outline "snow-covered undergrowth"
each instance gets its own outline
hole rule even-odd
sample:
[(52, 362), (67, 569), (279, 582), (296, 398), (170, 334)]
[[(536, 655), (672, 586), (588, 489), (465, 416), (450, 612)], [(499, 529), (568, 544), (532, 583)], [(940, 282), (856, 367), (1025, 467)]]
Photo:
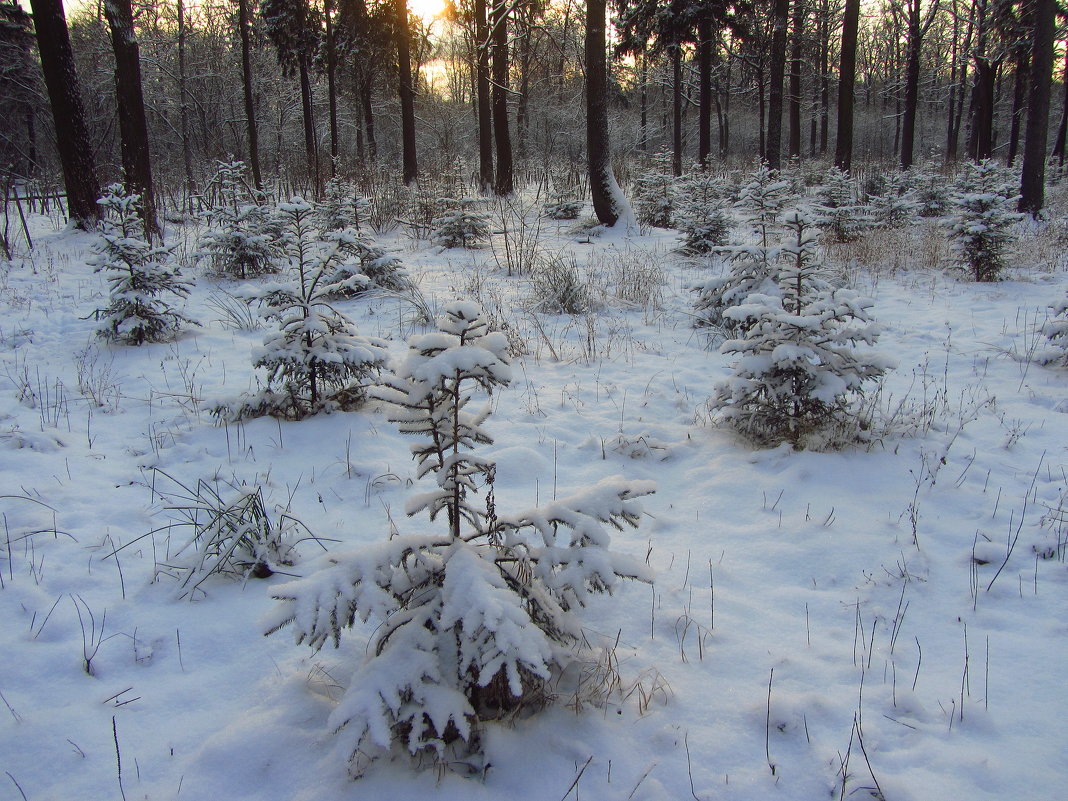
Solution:
[[(616, 533), (612, 547), (653, 569), (655, 584), (625, 582), (580, 610), (584, 656), (545, 688), (557, 702), (537, 715), (488, 724), (482, 738), (486, 769), (477, 778), (412, 769), (408, 759), (378, 760), (354, 788), (329, 721), (377, 632), (358, 623), (337, 648), (312, 649), (260, 633), (279, 614), (275, 588), (326, 565), (334, 554), (420, 533), (421, 521), (403, 515), (407, 499), (430, 488), (385, 404), (288, 422), (266, 417), (218, 426), (210, 411), (217, 399), (257, 391), (253, 360), (266, 330), (233, 325), (209, 300), (240, 285), (200, 274), (183, 310), (203, 324), (173, 342), (126, 347), (97, 340), (92, 313), (107, 303), (107, 280), (89, 265), (94, 236), (63, 232), (38, 218), (33, 254), (0, 267), (0, 763), (2, 798), (295, 799), (346, 798), (595, 799), (1055, 798), (1064, 791), (1068, 704), (1063, 678), (1068, 590), (1068, 376), (1061, 360), (1043, 360), (1050, 307), (1065, 298), (1068, 280), (1051, 232), (1033, 230), (1009, 251), (1001, 283), (975, 284), (938, 269), (950, 252), (936, 223), (867, 233), (824, 254), (853, 290), (873, 298), (872, 315), (884, 327), (878, 349), (898, 364), (866, 398), (874, 423), (864, 447), (829, 453), (753, 449), (710, 421), (707, 403), (731, 364), (693, 327), (692, 286), (721, 273), (718, 258), (684, 259), (675, 231), (574, 233), (569, 221), (541, 220), (540, 253), (568, 259), (592, 300), (586, 312), (569, 316), (540, 310), (527, 276), (506, 274), (501, 235), (481, 250), (441, 250), (397, 232), (374, 241), (401, 261), (435, 315), (458, 297), (476, 301), (507, 340), (513, 382), (494, 391), (487, 427), (497, 509), (532, 509), (616, 475), (657, 484), (638, 529)], [(262, 497), (259, 519), (301, 521), (265, 579), (232, 568), (207, 577), (186, 601), (176, 580), (189, 557), (191, 503), (175, 497), (175, 484), (211, 487), (229, 510), (235, 498)], [(401, 294), (371, 294), (335, 302), (366, 336), (386, 339), (393, 359), (403, 358), (410, 335), (427, 333), (425, 314)], [(189, 250), (199, 233), (192, 228), (168, 233)]]

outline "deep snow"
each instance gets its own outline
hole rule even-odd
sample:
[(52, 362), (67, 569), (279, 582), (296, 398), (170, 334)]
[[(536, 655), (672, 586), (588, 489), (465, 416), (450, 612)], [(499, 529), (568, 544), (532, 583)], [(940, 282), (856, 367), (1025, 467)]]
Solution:
[[(609, 304), (588, 316), (536, 315), (524, 309), (529, 285), (496, 269), (490, 249), (440, 251), (396, 234), (378, 242), (400, 256), (434, 309), (457, 296), (477, 296), (527, 347), (485, 427), (496, 440), (498, 509), (522, 509), (615, 474), (658, 482), (640, 529), (615, 536), (615, 548), (648, 560), (658, 578), (596, 600), (584, 614), (591, 651), (580, 669), (587, 695), (606, 694), (603, 704), (577, 702), (564, 683), (557, 706), (532, 718), (491, 728), (485, 740), (490, 767), (482, 780), (412, 771), (404, 760), (379, 764), (353, 785), (326, 719), (364, 649), (360, 635), (316, 653), (283, 633), (262, 637), (271, 586), (288, 578), (210, 583), (207, 598), (176, 602), (174, 582), (153, 571), (183, 536), (167, 529), (169, 479), (260, 484), (270, 505), (287, 508), (335, 550), (427, 526), (402, 514), (416, 472), (406, 442), (379, 406), (286, 424), (269, 418), (218, 427), (208, 411), (212, 400), (255, 388), (252, 355), (266, 331), (232, 331), (204, 301), (225, 285), (199, 274), (186, 312), (204, 324), (173, 343), (130, 348), (97, 341), (91, 313), (104, 304), (105, 279), (87, 266), (92, 238), (37, 218), (34, 254), (0, 267), (0, 687), (0, 798), (70, 799), (308, 799), (356, 797), (490, 799), (804, 799), (869, 797), (876, 783), (887, 800), (1056, 798), (1068, 779), (1062, 751), (1068, 738), (1066, 525), (1068, 372), (1026, 360), (1046, 343), (1034, 332), (1068, 288), (1063, 262), (1043, 264), (1052, 235), (1029, 229), (1005, 282), (980, 286), (923, 265), (923, 249), (940, 234), (914, 228), (849, 275), (885, 328), (877, 349), (897, 360), (877, 399), (892, 423), (871, 445), (833, 454), (753, 449), (710, 424), (705, 404), (729, 364), (692, 329), (689, 286), (710, 268), (674, 255), (674, 232), (611, 231), (592, 238), (543, 222), (543, 249), (570, 254), (590, 270)], [(404, 354), (406, 335), (422, 332), (408, 303), (394, 298), (340, 302), (365, 335), (387, 338), (395, 358)], [(295, 575), (313, 570), (322, 548), (305, 541)], [(626, 293), (638, 270), (664, 280)]]

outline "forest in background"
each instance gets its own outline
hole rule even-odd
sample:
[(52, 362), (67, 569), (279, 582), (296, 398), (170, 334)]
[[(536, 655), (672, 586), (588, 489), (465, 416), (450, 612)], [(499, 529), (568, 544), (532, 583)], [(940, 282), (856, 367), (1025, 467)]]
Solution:
[[(247, 160), (260, 184), (316, 197), (329, 176), (414, 178), (460, 167), (478, 184), (506, 194), (516, 182), (546, 177), (580, 187), (586, 178), (584, 33), (588, 8), (575, 2), (451, 2), (430, 19), (412, 13), (403, 0), (367, 3), (363, 0), (246, 0), (186, 4), (179, 0), (132, 6), (122, 1), (81, 6), (67, 20), (87, 140), (77, 146), (92, 155), (101, 185), (121, 178), (143, 190), (123, 155), (119, 94), (132, 92), (129, 66), (118, 67), (116, 40), (134, 44), (152, 173), (168, 208), (192, 210), (217, 161)], [(845, 162), (840, 154), (844, 113), (854, 120), (850, 156), (857, 167), (996, 158), (1010, 165), (1020, 160), (1029, 109), (1037, 93), (1056, 98), (1046, 129), (1046, 149), (1062, 160), (1066, 125), (1061, 94), (1060, 29), (1051, 32), (1057, 64), (1032, 64), (1040, 20), (1060, 11), (1048, 0), (899, 0), (875, 4), (814, 0), (758, 2), (617, 0), (609, 5), (606, 43), (608, 132), (615, 172), (625, 188), (635, 158), (670, 152), (675, 175), (697, 162), (741, 165), (763, 156), (774, 167), (786, 159)], [(18, 4), (0, 4), (0, 163), (8, 186), (33, 179), (44, 193), (57, 191), (62, 170), (32, 19)], [(842, 91), (843, 49), (850, 50), (848, 16), (858, 14), (853, 92)], [(108, 8), (126, 5), (129, 35), (112, 36), (122, 19), (108, 19)], [(60, 0), (38, 0), (38, 16)], [(72, 128), (62, 138), (81, 138)]]

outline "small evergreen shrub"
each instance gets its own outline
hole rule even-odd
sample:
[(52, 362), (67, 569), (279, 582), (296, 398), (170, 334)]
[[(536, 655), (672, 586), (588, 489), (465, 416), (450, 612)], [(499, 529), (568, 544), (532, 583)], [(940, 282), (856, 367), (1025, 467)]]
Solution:
[(567, 194), (559, 194), (550, 201), (544, 204), (543, 213), (546, 217), (556, 220), (574, 220), (578, 218), (583, 206), (583, 200), (574, 198)]
[(360, 233), (362, 225), (366, 224), (370, 213), (370, 201), (357, 193), (355, 187), (336, 177), (329, 179), (324, 188), (323, 198), (315, 207), (315, 222), (322, 233), (341, 231), (351, 228)]
[(220, 163), (210, 185), (218, 198), (217, 202), (206, 214), (208, 226), (199, 239), (197, 255), (215, 274), (238, 279), (246, 279), (278, 271), (281, 258), (279, 224), (272, 211), (248, 185), (245, 179), (245, 166), (243, 162)]
[(267, 369), (267, 389), (232, 403), (220, 403), (214, 413), (222, 419), (239, 419), (264, 415), (298, 419), (323, 411), (353, 408), (363, 401), (370, 378), (382, 368), (386, 354), (383, 344), (360, 336), (353, 322), (329, 303), (326, 277), (336, 272), (340, 249), (315, 240), (311, 226), (312, 206), (301, 198), (294, 198), (288, 203), (279, 204), (279, 213), (287, 222), (287, 242), (292, 280), (288, 283), (269, 285), (262, 291), (268, 318), (276, 323), (276, 328), (268, 334), (261, 349), (254, 355), (254, 366)]
[(819, 191), (818, 222), (827, 237), (834, 242), (850, 242), (857, 238), (866, 226), (863, 211), (856, 201), (853, 181), (847, 172), (832, 166), (825, 174)]
[(899, 172), (895, 172), (881, 177), (878, 183), (879, 190), (868, 193), (868, 215), (872, 225), (877, 228), (886, 229), (895, 229), (902, 228), (912, 223), (919, 210), (919, 205), (914, 194), (907, 188), (905, 176)]
[(484, 244), (489, 238), (490, 233), (487, 216), (474, 210), (479, 201), (472, 199), (463, 199), (457, 205), (433, 220), (433, 230), (429, 238), (433, 244), (445, 248), (472, 248)]
[(674, 207), (674, 179), (671, 172), (670, 157), (667, 153), (660, 153), (652, 158), (648, 168), (639, 173), (634, 181), (632, 189), (633, 194), (632, 203), (639, 222), (648, 226), (667, 228), (671, 227)]
[(963, 267), (971, 272), (973, 280), (980, 282), (998, 281), (1004, 264), (1005, 250), (1016, 238), (1013, 228), (1024, 216), (1014, 211), (1018, 198), (1009, 174), (988, 160), (977, 165), (968, 164), (958, 189), (952, 196), (950, 213), (944, 222), (955, 251)]
[(726, 208), (727, 187), (721, 179), (704, 170), (695, 170), (677, 182), (677, 200), (675, 216), (676, 227), (683, 236), (680, 251), (689, 255), (702, 255), (714, 252), (727, 244), (732, 224), (731, 216)]
[(790, 187), (786, 181), (777, 181), (763, 163), (741, 188), (735, 206), (742, 213), (750, 231), (750, 241), (720, 249), (729, 259), (727, 274), (704, 281), (690, 289), (696, 296), (694, 303), (696, 326), (714, 328), (729, 336), (739, 335), (752, 320), (743, 315), (727, 314), (728, 310), (744, 303), (751, 293), (775, 293), (773, 278), (779, 256), (778, 237), (778, 221)]
[(144, 238), (144, 225), (140, 215), (140, 195), (127, 193), (122, 185), (115, 184), (108, 187), (98, 202), (103, 211), (98, 242), (94, 246), (95, 255), (90, 262), (97, 270), (108, 272), (109, 303), (100, 313), (104, 323), (97, 332), (100, 336), (126, 344), (138, 346), (146, 343), (166, 341), (177, 335), (185, 325), (196, 324), (170, 304), (189, 295), (193, 283), (182, 278), (173, 258), (173, 246), (154, 247)]
[(593, 594), (610, 591), (624, 579), (652, 580), (643, 562), (610, 551), (609, 527), (637, 526), (641, 511), (634, 498), (654, 491), (652, 483), (610, 479), (544, 507), (510, 515), (497, 508), (493, 492), (495, 465), (472, 450), (493, 440), (483, 426), (492, 406), (469, 412), (475, 392), (487, 393), (511, 382), (505, 335), (491, 331), (476, 304), (456, 301), (445, 310), (435, 332), (410, 338), (408, 357), (387, 382), (383, 397), (394, 404), (400, 431), (418, 438), (412, 449), (419, 477), (433, 480), (429, 490), (413, 496), (405, 507), (409, 517), (424, 513), (439, 526), (328, 557), (326, 567), (306, 578), (273, 588), (272, 595), (281, 602), (268, 625), (268, 634), (290, 624), (297, 640), (318, 649), (330, 640), (337, 646), (344, 630), (373, 620), (374, 629), (364, 657), (329, 719), (353, 772), (360, 775), (369, 760), (394, 750), (431, 759), (438, 767), (464, 765), (472, 772), (481, 770), (481, 734), (485, 723), (541, 706), (550, 700), (546, 685), (567, 663), (582, 634), (576, 613)]
[(824, 447), (858, 435), (864, 422), (858, 420), (852, 401), (862, 395), (864, 383), (882, 375), (892, 364), (876, 355), (857, 353), (856, 344), (872, 345), (880, 332), (867, 313), (872, 304), (849, 289), (833, 289), (820, 273), (816, 233), (808, 216), (794, 211), (783, 220), (790, 237), (782, 246), (780, 268), (774, 275), (777, 295), (751, 294), (744, 303), (725, 312), (730, 317), (749, 321), (740, 337), (725, 341), (720, 352), (736, 356), (732, 375), (719, 386), (708, 404), (719, 420), (758, 445), (773, 446), (787, 441), (795, 447)]
[(1068, 297), (1053, 305), (1053, 316), (1045, 324), (1042, 330), (1050, 342), (1057, 350), (1059, 357), (1053, 357), (1048, 361), (1059, 361), (1063, 364), (1068, 365)]

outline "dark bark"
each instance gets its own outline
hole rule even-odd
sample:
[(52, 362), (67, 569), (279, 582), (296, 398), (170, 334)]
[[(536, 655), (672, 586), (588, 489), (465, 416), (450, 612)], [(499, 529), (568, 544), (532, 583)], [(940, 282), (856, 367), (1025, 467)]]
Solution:
[(682, 125), (682, 96), (683, 92), (682, 63), (681, 47), (672, 47), (670, 53), (672, 68), (672, 113), (673, 117), (672, 138), (672, 165), (673, 175), (677, 177), (682, 175), (682, 152), (683, 148)]
[(180, 132), (182, 143), (182, 156), (186, 182), (188, 213), (193, 214), (193, 197), (196, 191), (196, 184), (193, 172), (188, 120), (189, 112), (188, 91), (186, 69), (186, 32), (184, 0), (177, 0), (177, 22), (178, 26), (177, 37), (179, 82)]
[(789, 96), (788, 110), (789, 126), (788, 152), (791, 159), (799, 159), (801, 155), (801, 98), (802, 42), (804, 33), (805, 11), (803, 0), (794, 0), (790, 51)]
[(104, 0), (104, 10), (107, 18), (115, 61), (115, 77), (123, 170), (127, 191), (141, 196), (140, 212), (148, 241), (159, 241), (162, 235), (157, 218), (152, 174), (147, 122), (143, 97), (139, 50), (133, 24), (131, 0)]
[(1010, 122), (1009, 146), (1006, 161), (1009, 166), (1013, 165), (1019, 152), (1019, 143), (1024, 113), (1025, 100), (1028, 92), (1028, 81), (1030, 65), (1030, 53), (1025, 50), (1016, 52), (1014, 59), (1013, 101)]
[(1054, 53), (1055, 15), (1055, 0), (1034, 0), (1034, 18), (1029, 99), (1022, 169), (1021, 194), (1019, 210), (1034, 216), (1040, 212), (1044, 203), (1044, 176)]
[(334, 23), (335, 3), (331, 0), (326, 0), (324, 8), (326, 63), (326, 70), (328, 97), (328, 107), (330, 138), (330, 154), (331, 160), (330, 173), (332, 177), (336, 177), (339, 155), (339, 128), (338, 123), (336, 73), (337, 69), (337, 54), (336, 33)]
[(646, 55), (644, 53), (639, 56), (640, 60), (640, 131), (639, 150), (644, 156), (648, 151), (648, 67)]
[(998, 65), (984, 56), (976, 59), (976, 71), (973, 93), (972, 134), (969, 152), (971, 159), (977, 162), (991, 158), (993, 154), (993, 134), (994, 94)]
[(712, 66), (714, 45), (713, 34), (714, 27), (709, 12), (705, 11), (700, 18), (698, 27), (699, 95), (699, 136), (698, 159), (702, 167), (707, 167), (712, 148), (711, 135), (712, 91)]
[(57, 144), (67, 196), (67, 209), (70, 220), (78, 227), (88, 230), (94, 229), (100, 218), (100, 211), (96, 201), (100, 194), (92, 148), (79, 91), (77, 75), (61, 0), (30, 0), (32, 9), (39, 53), (57, 133)]
[(1052, 155), (1057, 158), (1059, 166), (1063, 166), (1065, 158), (1066, 142), (1068, 138), (1068, 53), (1066, 53), (1064, 73), (1062, 78), (1063, 90), (1062, 112), (1056, 136)]
[(938, 1), (930, 6), (926, 22), (921, 15), (920, 0), (908, 0), (906, 7), (907, 16), (905, 22), (907, 41), (905, 90), (901, 129), (900, 158), (901, 169), (905, 170), (912, 166), (915, 146), (915, 134), (919, 94), (920, 61), (923, 40), (938, 10)]
[(251, 39), (248, 0), (238, 0), (238, 25), (241, 44), (243, 94), (249, 154), (249, 163), (255, 188), (262, 191), (263, 185), (260, 166), (258, 129), (256, 120), (251, 67)]
[(375, 129), (373, 102), (373, 91), (372, 84), (369, 78), (365, 77), (361, 82), (360, 93), (360, 99), (362, 107), (362, 113), (368, 149), (367, 155), (369, 160), (373, 163), (377, 160), (377, 145)]
[(782, 133), (783, 97), (787, 42), (787, 33), (790, 4), (790, 0), (774, 0), (773, 27), (770, 60), (770, 84), (768, 92), (768, 107), (767, 138), (765, 148), (765, 158), (771, 170), (779, 170), (782, 165)]
[(475, 0), (474, 6), (475, 24), (476, 68), (475, 72), (479, 155), (479, 172), (481, 188), (485, 192), (491, 191), (493, 184), (493, 147), (488, 54), (488, 31), (485, 0)]
[(591, 195), (596, 216), (600, 223), (611, 226), (617, 222), (622, 211), (617, 204), (619, 190), (612, 172), (609, 142), (605, 18), (605, 0), (588, 0), (586, 8), (585, 56), (586, 80), (586, 131), (588, 166)]
[(398, 91), (401, 109), (402, 137), (402, 175), (405, 184), (411, 184), (418, 179), (413, 81), (410, 51), (411, 47), (408, 15), (407, 0), (394, 0), (395, 29), (398, 69)]
[(505, 0), (495, 0), (491, 15), (491, 36), (492, 46), (491, 61), (492, 83), (491, 93), (494, 139), (496, 162), (494, 185), (494, 193), (500, 196), (512, 195), (514, 188), (512, 149), (508, 115), (509, 66), (508, 27), (507, 21), (508, 7)]
[(310, 65), (306, 58), (300, 58), (298, 69), (302, 107), (302, 116), (308, 173), (312, 180), (315, 196), (319, 195), (320, 174), (317, 141), (315, 127), (310, 75)]
[(855, 76), (856, 72), (856, 55), (859, 21), (860, 0), (846, 0), (840, 56), (837, 132), (835, 158), (835, 167), (848, 172), (851, 168), (853, 143)]

